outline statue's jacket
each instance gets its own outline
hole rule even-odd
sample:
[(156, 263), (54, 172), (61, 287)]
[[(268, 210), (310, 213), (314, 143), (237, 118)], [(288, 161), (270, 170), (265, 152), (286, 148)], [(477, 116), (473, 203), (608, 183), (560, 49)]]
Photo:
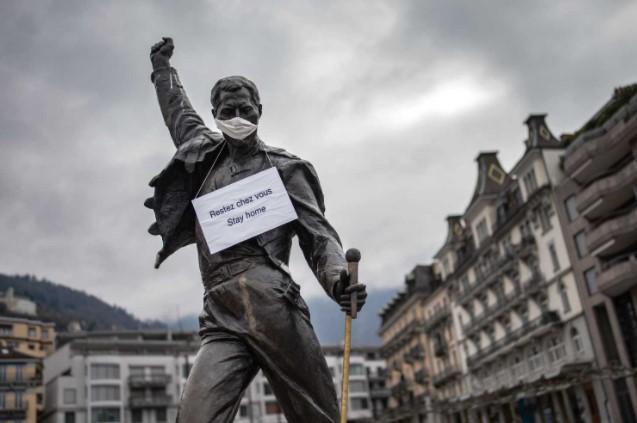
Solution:
[[(157, 221), (148, 228), (151, 234), (161, 236), (163, 245), (156, 258), (155, 265), (156, 269), (168, 257), (182, 247), (196, 242), (196, 216), (191, 202), (223, 147), (223, 135), (207, 128), (191, 106), (174, 69), (165, 68), (155, 71), (151, 77), (155, 85), (162, 114), (177, 148), (176, 152), (166, 167), (149, 182), (155, 194), (144, 202), (145, 206), (153, 210)], [(296, 234), (299, 238), (299, 244), (310, 267), (328, 295), (333, 296), (333, 285), (342, 269), (347, 267), (338, 235), (325, 217), (324, 198), (317, 174), (310, 163), (281, 149), (269, 146), (259, 141), (259, 146), (279, 172), (298, 216), (297, 220), (259, 235), (256, 240), (273, 262), (285, 269), (289, 259), (292, 237)]]

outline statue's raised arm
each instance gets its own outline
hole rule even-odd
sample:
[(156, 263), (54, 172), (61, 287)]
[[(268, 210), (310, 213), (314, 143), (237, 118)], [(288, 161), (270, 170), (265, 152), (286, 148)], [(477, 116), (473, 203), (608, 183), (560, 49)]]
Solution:
[(176, 70), (170, 66), (170, 62), (174, 49), (173, 39), (165, 37), (160, 41), (151, 47), (150, 58), (153, 69), (151, 79), (155, 86), (158, 100), (165, 123), (177, 148), (189, 140), (205, 132), (212, 132), (205, 125), (203, 121), (193, 108), (178, 77)]

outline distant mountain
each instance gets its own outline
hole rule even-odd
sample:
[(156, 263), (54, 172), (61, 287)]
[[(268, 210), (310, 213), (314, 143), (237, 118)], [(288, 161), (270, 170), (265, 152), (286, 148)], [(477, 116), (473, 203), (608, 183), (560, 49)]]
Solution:
[[(322, 345), (337, 345), (343, 341), (344, 331), (344, 315), (334, 301), (326, 297), (317, 297), (306, 300), (311, 314), (311, 321)], [(355, 321), (352, 327), (352, 345), (380, 345), (380, 340), (377, 334), (380, 324), (379, 312), (391, 299), (398, 289), (383, 289), (369, 292), (366, 305)], [(177, 321), (167, 322), (168, 326), (175, 330), (196, 330), (198, 326), (197, 314), (191, 314), (183, 317)]]
[[(163, 323), (158, 321), (140, 321), (121, 307), (108, 304), (96, 297), (80, 291), (42, 279), (38, 279), (29, 275), (8, 275), (0, 274), (0, 292), (6, 292), (8, 288), (12, 287), (16, 296), (29, 298), (37, 304), (37, 313), (40, 320), (54, 322), (58, 331), (65, 330), (70, 322), (79, 322), (83, 330), (136, 329), (154, 329), (166, 327)], [(0, 311), (0, 314), (7, 315), (6, 311)]]

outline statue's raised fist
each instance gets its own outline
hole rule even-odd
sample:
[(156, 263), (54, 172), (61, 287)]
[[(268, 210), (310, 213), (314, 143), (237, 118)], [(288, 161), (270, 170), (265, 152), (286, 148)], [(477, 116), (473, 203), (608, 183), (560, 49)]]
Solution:
[(161, 41), (155, 44), (151, 47), (150, 57), (153, 68), (165, 67), (169, 66), (169, 61), (173, 53), (174, 48), (174, 44), (172, 38), (168, 37), (163, 37)]

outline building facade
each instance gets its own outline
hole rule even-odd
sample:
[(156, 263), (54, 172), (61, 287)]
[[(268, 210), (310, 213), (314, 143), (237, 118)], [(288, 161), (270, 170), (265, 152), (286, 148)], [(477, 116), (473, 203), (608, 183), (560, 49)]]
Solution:
[[(159, 423), (175, 421), (180, 396), (199, 347), (199, 339), (195, 333), (174, 333), (163, 331), (110, 331), (60, 335), (60, 348), (45, 360), (44, 377), (46, 392), (46, 404), (42, 422), (49, 423)], [(375, 421), (386, 405), (388, 393), (384, 386), (385, 361), (381, 358), (378, 348), (353, 347), (351, 357), (348, 420), (364, 423)], [(287, 422), (267, 380), (260, 371), (244, 393), (235, 421), (239, 423), (279, 423)], [(342, 347), (325, 347), (326, 360), (333, 376), (336, 389), (339, 394), (342, 375)]]
[[(0, 317), (0, 411), (0, 422), (5, 421), (35, 423), (38, 415), (42, 411), (44, 402), (44, 389), (42, 385), (42, 359), (54, 350), (55, 334), (54, 324), (28, 318), (14, 317)], [(10, 293), (4, 296), (11, 304), (15, 304), (16, 298)]]
[(611, 99), (576, 133), (565, 138), (571, 141), (563, 156), (564, 179), (557, 188), (559, 217), (562, 223), (576, 281), (593, 342), (606, 406), (604, 411), (609, 421), (632, 423), (637, 422), (637, 389), (635, 375), (637, 362), (637, 84), (617, 89)]
[(42, 360), (6, 347), (0, 347), (0, 422), (13, 422), (36, 423), (38, 412), (42, 404)]
[(37, 358), (43, 358), (54, 351), (55, 347), (55, 325), (52, 323), (39, 321), (35, 319), (18, 317), (8, 317), (0, 316), (0, 345)]
[(504, 171), (494, 152), (481, 153), (477, 158), (478, 177), (473, 197), (454, 231), (464, 232), (459, 241), (440, 258), (449, 262), (450, 273), (443, 273), (443, 280), (449, 281), (455, 316), (466, 362), (464, 384), (469, 394), (450, 417), (457, 421), (514, 421), (519, 417), (523, 421), (599, 421), (599, 403), (593, 378), (593, 349), (556, 210), (557, 204), (554, 188), (561, 180), (560, 159), (565, 144), (555, 138), (546, 124), (544, 115), (531, 115), (526, 122), (528, 133), (525, 152), (510, 172)]
[(419, 362), (426, 369), (425, 408), (420, 408), (418, 401), (407, 403), (412, 409), (425, 409), (423, 414), (400, 412), (405, 397), (393, 395), (384, 421), (477, 423), (498, 422), (587, 422), (614, 421), (607, 412), (605, 387), (601, 380), (585, 309), (581, 301), (577, 270), (571, 264), (567, 231), (563, 231), (560, 216), (563, 200), (556, 189), (565, 181), (562, 163), (568, 143), (555, 137), (547, 126), (544, 115), (531, 115), (525, 122), (528, 134), (523, 155), (508, 173), (503, 169), (495, 152), (481, 152), (477, 158), (478, 175), (473, 195), (464, 213), (447, 217), (447, 238), (429, 266), (432, 284), (415, 289), (410, 285), (385, 307), (382, 313), (381, 336), (390, 371), (388, 386), (415, 386), (407, 357), (418, 340), (425, 355)]
[(440, 285), (432, 266), (418, 265), (405, 277), (405, 288), (380, 312), (381, 326), (379, 332), (382, 342), (382, 351), (387, 363), (387, 371), (386, 382), (391, 394), (386, 412), (383, 416), (383, 421), (402, 423), (420, 423), (429, 421), (432, 412), (430, 392), (431, 382), (431, 362), (427, 358), (428, 343), (424, 328), (427, 320), (430, 324), (440, 316), (426, 316), (424, 304), (431, 293)]
[(117, 422), (146, 423), (175, 422), (178, 400), (199, 346), (199, 339), (192, 333), (173, 333), (161, 331), (122, 331), (67, 334), (60, 334), (58, 350), (44, 360), (44, 381), (46, 393), (45, 408), (42, 421), (46, 423), (88, 423)]

